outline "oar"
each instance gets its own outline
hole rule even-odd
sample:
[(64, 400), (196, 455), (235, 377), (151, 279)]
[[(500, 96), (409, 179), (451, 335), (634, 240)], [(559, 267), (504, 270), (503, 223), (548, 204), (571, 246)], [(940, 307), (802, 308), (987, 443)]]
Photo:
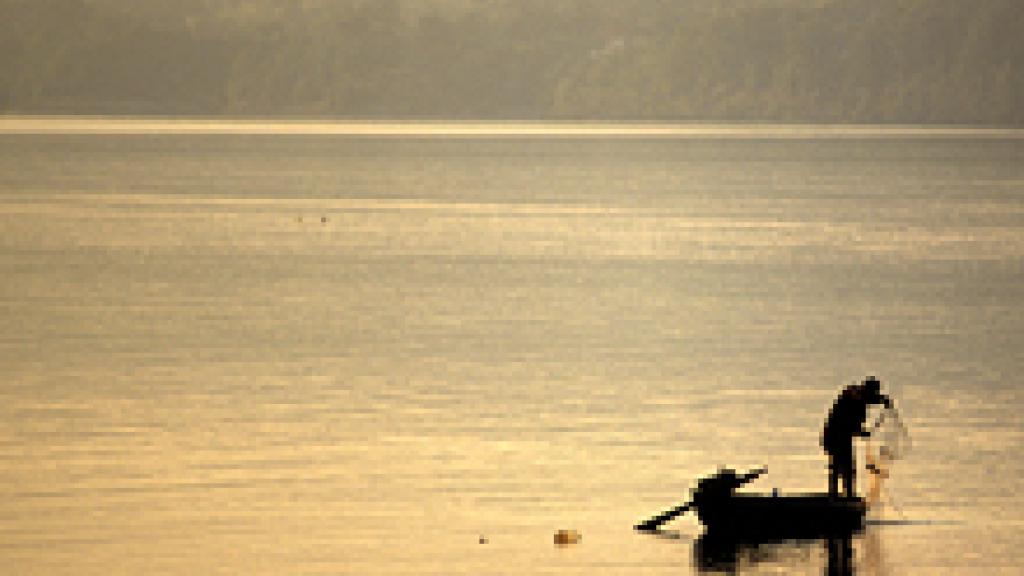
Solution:
[(684, 513), (693, 506), (693, 501), (680, 505), (651, 518), (634, 526), (634, 529), (638, 531), (655, 531), (661, 525)]

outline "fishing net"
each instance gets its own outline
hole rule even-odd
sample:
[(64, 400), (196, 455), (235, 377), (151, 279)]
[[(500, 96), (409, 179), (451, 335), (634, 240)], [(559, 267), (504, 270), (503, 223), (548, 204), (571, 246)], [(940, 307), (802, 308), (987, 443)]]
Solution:
[(902, 459), (911, 448), (911, 441), (909, 433), (898, 412), (894, 407), (886, 407), (881, 410), (874, 424), (870, 438), (877, 451), (879, 456), (891, 462)]
[(911, 448), (911, 441), (909, 433), (898, 413), (894, 407), (887, 407), (882, 409), (870, 431), (870, 436), (865, 445), (865, 462), (869, 475), (868, 490), (866, 498), (869, 504), (874, 504), (880, 501), (884, 479), (888, 478), (893, 463), (903, 458)]

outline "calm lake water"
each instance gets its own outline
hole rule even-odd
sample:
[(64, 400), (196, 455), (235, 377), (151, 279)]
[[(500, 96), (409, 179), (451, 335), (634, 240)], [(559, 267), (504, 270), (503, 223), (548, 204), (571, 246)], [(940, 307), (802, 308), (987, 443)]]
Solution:
[[(0, 564), (8, 574), (691, 574), (708, 572), (821, 574), (830, 567), (829, 543), (814, 540), (705, 554), (696, 520), (684, 515), (660, 537), (633, 532), (634, 522), (685, 501), (696, 479), (720, 466), (769, 468), (752, 489), (823, 490), (826, 462), (817, 444), (821, 423), (839, 388), (874, 373), (893, 394), (913, 436), (913, 449), (893, 469), (887, 505), (871, 513), (883, 520), (849, 542), (856, 575), (1018, 573), (1024, 566), (1024, 313), (1024, 137), (1016, 135), (802, 133), (790, 138), (739, 129), (727, 135), (483, 135), (299, 133), (61, 133), (0, 134)], [(551, 537), (560, 528), (580, 531), (580, 544), (556, 548)]]

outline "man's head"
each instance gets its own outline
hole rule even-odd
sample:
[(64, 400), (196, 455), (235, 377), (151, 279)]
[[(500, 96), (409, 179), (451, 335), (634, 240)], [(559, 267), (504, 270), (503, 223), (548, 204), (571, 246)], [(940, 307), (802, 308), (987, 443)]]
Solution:
[(880, 392), (880, 382), (873, 376), (869, 376), (864, 380), (863, 385), (864, 389), (868, 396), (877, 396)]
[(888, 408), (892, 407), (891, 399), (886, 395), (881, 393), (880, 388), (880, 382), (873, 376), (868, 376), (863, 383), (863, 393), (868, 402), (875, 403), (880, 403)]

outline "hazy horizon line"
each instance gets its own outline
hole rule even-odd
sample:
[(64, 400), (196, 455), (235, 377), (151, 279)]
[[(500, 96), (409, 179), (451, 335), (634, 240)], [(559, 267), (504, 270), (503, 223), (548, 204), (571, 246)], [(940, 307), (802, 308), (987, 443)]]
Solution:
[(114, 135), (151, 134), (186, 135), (327, 135), (385, 137), (584, 137), (689, 138), (762, 138), (766, 139), (923, 137), (1024, 139), (1024, 127), (1008, 126), (953, 124), (889, 124), (684, 121), (533, 120), (351, 119), (268, 117), (138, 116), (120, 115), (52, 115), (0, 114), (0, 135), (77, 134)]

